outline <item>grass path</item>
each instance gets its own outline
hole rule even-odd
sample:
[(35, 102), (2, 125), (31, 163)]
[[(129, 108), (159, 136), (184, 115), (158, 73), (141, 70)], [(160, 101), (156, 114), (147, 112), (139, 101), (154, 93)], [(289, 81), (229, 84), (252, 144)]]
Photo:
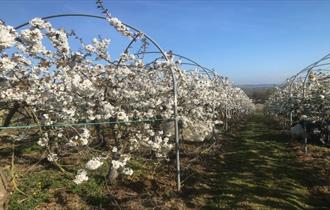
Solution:
[[(258, 114), (245, 121), (239, 122), (231, 132), (223, 138), (219, 135), (219, 140), (200, 143), (185, 143), (181, 154), (183, 179), (183, 192), (178, 194), (173, 192), (175, 188), (175, 178), (174, 162), (166, 166), (160, 164), (157, 170), (161, 173), (154, 173), (150, 176), (150, 171), (156, 171), (154, 162), (146, 161), (137, 161), (129, 163), (137, 169), (133, 176), (122, 180), (118, 186), (114, 186), (110, 189), (103, 180), (108, 170), (105, 166), (93, 176), (86, 183), (79, 185), (74, 184), (71, 180), (63, 176), (54, 168), (41, 165), (37, 169), (26, 176), (20, 177), (19, 188), (29, 196), (23, 195), (16, 191), (11, 195), (10, 209), (130, 209), (221, 209), (259, 210), (278, 209), (312, 209), (323, 210), (330, 209), (330, 191), (329, 160), (330, 150), (325, 147), (323, 152), (315, 147), (310, 147), (312, 155), (306, 160), (297, 155), (301, 145), (291, 144), (288, 136), (282, 133), (281, 129), (273, 122), (262, 115)], [(29, 147), (16, 147), (16, 168), (20, 169), (31, 166), (22, 160), (32, 157), (31, 154), (38, 151), (30, 145)], [(10, 157), (6, 159), (0, 158), (0, 163), (10, 159), (11, 150), (9, 146), (0, 148), (0, 157)], [(195, 151), (197, 145), (206, 147)]]
[(290, 147), (288, 136), (284, 135), (273, 123), (261, 115), (256, 115), (245, 123), (234, 133), (233, 138), (226, 142), (220, 155), (209, 154), (209, 157), (205, 156), (204, 168), (195, 171), (197, 177), (185, 186), (185, 192), (191, 199), (187, 206), (193, 208), (200, 208), (202, 203), (204, 209), (309, 209), (330, 209), (324, 204), (315, 202), (311, 197), (307, 186), (312, 180), (312, 172), (305, 168), (297, 161), (296, 156)]

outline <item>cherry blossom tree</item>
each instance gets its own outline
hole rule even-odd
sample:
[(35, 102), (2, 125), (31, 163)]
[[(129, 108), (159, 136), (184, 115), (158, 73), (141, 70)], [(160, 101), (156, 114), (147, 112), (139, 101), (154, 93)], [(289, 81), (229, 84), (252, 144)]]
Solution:
[[(46, 151), (48, 161), (67, 173), (61, 163), (64, 157), (74, 155), (81, 157), (82, 163), (73, 180), (77, 185), (88, 180), (88, 173), (103, 166), (106, 161), (110, 164), (109, 179), (111, 183), (115, 183), (119, 174), (133, 175), (133, 170), (126, 165), (132, 157), (147, 149), (154, 158), (167, 158), (167, 154), (173, 149), (173, 140), (175, 136), (173, 130), (174, 106), (178, 111), (178, 118), (181, 126), (181, 133), (185, 140), (203, 141), (211, 135), (216, 124), (223, 119), (224, 109), (235, 116), (244, 115), (254, 111), (254, 105), (242, 90), (236, 87), (228, 81), (219, 80), (220, 76), (216, 75), (211, 79), (195, 71), (189, 72), (183, 70), (179, 62), (168, 53), (165, 58), (155, 59), (148, 63), (142, 56), (149, 44), (144, 33), (132, 30), (117, 18), (112, 16), (103, 6), (101, 1), (96, 2), (105, 15), (107, 22), (131, 42), (117, 60), (109, 54), (110, 38), (97, 38), (85, 43), (77, 34), (53, 27), (51, 23), (41, 18), (35, 18), (30, 21), (28, 27), (22, 30), (16, 30), (2, 22), (0, 24), (0, 69), (1, 87), (0, 102), (7, 104), (11, 111), (7, 113), (4, 127), (11, 125), (17, 128), (14, 141), (21, 142), (28, 138), (33, 139)], [(173, 95), (173, 74), (177, 81), (177, 107)], [(70, 40), (80, 40), (80, 49), (74, 50), (70, 45)], [(133, 48), (133, 44), (138, 42), (142, 44), (137, 48)]]

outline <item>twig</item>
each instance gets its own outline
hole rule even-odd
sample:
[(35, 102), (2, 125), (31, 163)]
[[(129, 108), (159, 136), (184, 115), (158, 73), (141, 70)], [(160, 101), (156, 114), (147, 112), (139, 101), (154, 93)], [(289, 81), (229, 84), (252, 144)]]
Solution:
[(16, 181), (15, 172), (14, 173), (15, 167), (15, 144), (13, 141), (12, 146), (12, 152), (11, 167), (11, 176), (12, 180), (11, 181), (13, 185), (14, 189), (23, 195), (28, 196), (28, 195), (18, 188)]
[(45, 156), (47, 152), (45, 150), (44, 153), (43, 153), (38, 161), (39, 162), (37, 162), (23, 172), (22, 175), (24, 176), (37, 165), (46, 157), (43, 156)]

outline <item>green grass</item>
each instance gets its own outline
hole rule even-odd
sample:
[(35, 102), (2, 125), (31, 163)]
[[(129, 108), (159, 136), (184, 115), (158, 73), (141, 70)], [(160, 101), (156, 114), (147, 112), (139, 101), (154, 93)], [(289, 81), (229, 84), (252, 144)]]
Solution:
[[(256, 115), (235, 132), (234, 138), (225, 143), (223, 155), (218, 155), (210, 154), (209, 158), (206, 155), (207, 162), (204, 166), (206, 170), (195, 171), (197, 176), (202, 177), (197, 179), (194, 183), (189, 184), (193, 186), (187, 186), (186, 193), (191, 192), (189, 196), (193, 199), (204, 195), (206, 202), (203, 209), (326, 209), (327, 207), (322, 204), (317, 205), (312, 203), (307, 185), (311, 180), (311, 171), (309, 171), (297, 161), (296, 156), (289, 144), (289, 137), (282, 133), (271, 120), (267, 120), (263, 115)], [(193, 208), (196, 203), (192, 201), (191, 204)]]
[[(121, 185), (133, 185), (140, 182), (140, 180), (152, 171), (154, 164), (143, 165), (142, 161), (138, 159), (129, 161), (128, 166), (135, 170), (134, 174), (130, 177), (122, 176), (119, 185), (113, 187), (107, 186), (106, 177), (109, 167), (106, 162), (102, 167), (95, 171), (89, 171), (89, 180), (78, 185), (73, 182), (70, 178), (61, 174), (56, 168), (50, 167), (46, 167), (30, 173), (29, 174), (18, 179), (19, 189), (25, 193), (23, 194), (15, 190), (11, 196), (9, 206), (9, 210), (28, 210), (43, 207), (56, 209), (60, 209), (63, 207), (70, 209), (84, 209), (89, 208), (94, 209), (113, 209), (114, 203), (113, 204), (114, 198), (111, 198), (112, 190), (117, 190), (121, 188)], [(24, 148), (24, 152), (30, 152), (35, 150), (34, 146), (31, 148)], [(140, 188), (141, 192), (147, 191), (149, 189)], [(127, 187), (122, 189), (123, 193)], [(139, 188), (139, 186), (131, 186), (134, 187)], [(76, 205), (71, 208), (70, 205)]]
[(60, 188), (64, 186), (68, 186), (66, 181), (58, 174), (53, 171), (48, 170), (44, 170), (44, 171), (27, 176), (22, 179), (22, 183), (19, 188), (27, 195), (22, 195), (20, 192), (16, 191), (12, 194), (9, 206), (9, 209), (20, 209), (24, 210), (33, 209), (40, 203), (49, 201), (50, 197), (49, 188)]
[(53, 203), (57, 204), (61, 203), (65, 206), (65, 201), (61, 201), (61, 199), (64, 200), (71, 195), (76, 194), (82, 199), (77, 201), (77, 205), (80, 201), (83, 204), (87, 203), (88, 205), (95, 206), (104, 205), (108, 200), (103, 176), (95, 174), (89, 178), (88, 182), (85, 182), (79, 185), (77, 185), (70, 180), (66, 177), (62, 175), (57, 171), (50, 169), (32, 173), (29, 175), (20, 179), (20, 188), (26, 195), (21, 194), (20, 192), (16, 191), (12, 194), (9, 206), (9, 209), (14, 210), (25, 210), (34, 209), (41, 204)]
[[(95, 208), (104, 209), (114, 208), (111, 195), (116, 191), (114, 195), (121, 195), (120, 199), (116, 198), (122, 207), (136, 198), (136, 203), (134, 207), (138, 208), (144, 206), (139, 200), (144, 200), (156, 198), (163, 201), (174, 199), (172, 203), (175, 207), (179, 204), (185, 208), (201, 209), (262, 209), (329, 209), (329, 202), (312, 199), (308, 186), (317, 181), (311, 168), (307, 167), (297, 160), (297, 156), (291, 146), (289, 137), (281, 132), (274, 122), (261, 115), (255, 115), (246, 122), (242, 121), (230, 136), (219, 142), (220, 146), (224, 140), (224, 145), (221, 149), (203, 153), (201, 160), (194, 165), (190, 171), (184, 169), (185, 165), (182, 166), (183, 178), (191, 177), (184, 182), (182, 194), (175, 194), (173, 187), (170, 182), (175, 174), (167, 174), (171, 180), (164, 178), (165, 174), (157, 174), (151, 178), (151, 173), (156, 166), (154, 162), (146, 162), (135, 158), (128, 163), (135, 171), (133, 176), (122, 180), (120, 184), (108, 191), (105, 180), (108, 169), (107, 163), (100, 170), (94, 171), (89, 181), (79, 185), (74, 184), (71, 180), (61, 175), (55, 169), (47, 167), (44, 169), (19, 178), (19, 188), (28, 195), (23, 195), (16, 191), (12, 195), (10, 203), (10, 210), (17, 209), (21, 210), (34, 209), (47, 204), (48, 209), (58, 209), (62, 206), (73, 209)], [(29, 147), (15, 148), (23, 153), (40, 151), (37, 146), (33, 145)], [(146, 209), (154, 204), (148, 204)], [(51, 202), (55, 206), (48, 206)], [(160, 164), (160, 168), (165, 166)], [(74, 204), (79, 206), (70, 206)]]
[(305, 209), (309, 207), (308, 200), (308, 190), (305, 186), (304, 174), (301, 167), (297, 162), (293, 153), (290, 149), (288, 139), (285, 135), (281, 135), (277, 130), (272, 130), (271, 125), (265, 123), (262, 117), (258, 116), (246, 124), (238, 137), (233, 140), (229, 148), (232, 152), (229, 151), (224, 154), (225, 162), (221, 164), (224, 170), (220, 171), (217, 175), (216, 189), (221, 193), (213, 198), (207, 206), (228, 209), (238, 208), (267, 209)]

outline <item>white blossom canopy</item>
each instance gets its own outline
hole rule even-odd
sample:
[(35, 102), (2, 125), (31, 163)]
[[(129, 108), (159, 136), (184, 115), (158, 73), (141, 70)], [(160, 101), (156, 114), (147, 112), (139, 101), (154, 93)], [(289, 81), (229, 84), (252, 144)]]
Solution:
[[(95, 170), (103, 165), (105, 160), (111, 161), (111, 167), (129, 176), (134, 172), (126, 163), (136, 154), (147, 148), (151, 151), (152, 155), (158, 158), (166, 157), (173, 146), (174, 133), (173, 122), (180, 121), (183, 136), (188, 140), (202, 141), (210, 135), (215, 125), (223, 120), (225, 111), (230, 110), (233, 117), (251, 113), (254, 109), (254, 105), (244, 92), (222, 77), (185, 57), (176, 56), (194, 65), (195, 68), (186, 70), (187, 62), (180, 62), (173, 53), (164, 53), (158, 45), (145, 34), (113, 17), (100, 4), (107, 21), (117, 31), (129, 40), (129, 43), (118, 58), (113, 58), (109, 51), (112, 41), (108, 38), (97, 37), (87, 43), (74, 32), (55, 27), (44, 18), (34, 18), (28, 25), (24, 24), (16, 29), (1, 22), (0, 27), (0, 78), (1, 84), (0, 102), (11, 109), (5, 117), (5, 126), (1, 128), (23, 128), (15, 131), (15, 141), (23, 141), (28, 138), (33, 139), (47, 151), (47, 160), (57, 165), (64, 156), (82, 153), (86, 163), (78, 172), (74, 179), (77, 184), (88, 180), (87, 170)], [(70, 44), (78, 41), (79, 45), (77, 50)], [(158, 50), (154, 56), (146, 52)], [(47, 19), (58, 17), (52, 15)]]

